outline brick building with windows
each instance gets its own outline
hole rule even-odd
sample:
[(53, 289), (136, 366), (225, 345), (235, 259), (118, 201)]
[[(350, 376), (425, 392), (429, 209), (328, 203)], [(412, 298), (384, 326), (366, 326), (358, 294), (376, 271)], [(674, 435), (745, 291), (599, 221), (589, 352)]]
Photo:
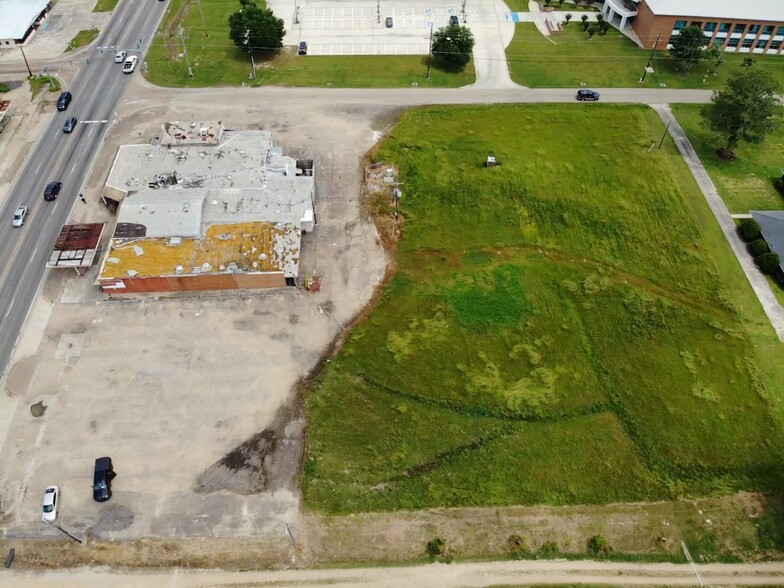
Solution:
[(629, 23), (644, 47), (652, 49), (659, 35), (658, 48), (663, 49), (670, 45), (670, 39), (686, 26), (697, 26), (702, 29), (711, 46), (719, 46), (729, 52), (760, 54), (784, 54), (784, 0), (746, 0), (742, 2), (735, 0), (604, 0), (603, 13), (606, 19), (622, 28)]

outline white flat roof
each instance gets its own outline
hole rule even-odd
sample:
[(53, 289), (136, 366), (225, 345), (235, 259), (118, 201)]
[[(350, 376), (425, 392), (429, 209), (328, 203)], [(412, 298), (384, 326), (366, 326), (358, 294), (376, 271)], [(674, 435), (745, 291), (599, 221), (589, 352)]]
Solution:
[(784, 0), (646, 0), (647, 5), (655, 15), (686, 16), (704, 19), (726, 19), (748, 21), (769, 21), (784, 22)]
[(0, 0), (0, 39), (7, 40), (24, 38), (26, 32), (35, 21), (38, 16), (49, 4), (49, 0)]

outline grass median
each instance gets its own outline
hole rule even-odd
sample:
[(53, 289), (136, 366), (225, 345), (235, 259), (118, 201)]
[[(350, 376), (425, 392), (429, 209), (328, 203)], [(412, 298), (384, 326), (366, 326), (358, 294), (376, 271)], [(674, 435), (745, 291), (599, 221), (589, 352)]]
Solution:
[(99, 33), (99, 29), (95, 28), (84, 30), (79, 31), (73, 39), (69, 43), (65, 50), (67, 52), (71, 51), (91, 43), (96, 39)]
[[(672, 142), (648, 152), (663, 130), (656, 113), (643, 106), (538, 105), (423, 109), (407, 113), (373, 157), (400, 168), (405, 224), (397, 252), (397, 273), (366, 320), (353, 329), (344, 348), (326, 367), (307, 397), (309, 429), (302, 488), (307, 506), (326, 513), (519, 504), (591, 504), (662, 499), (779, 488), (784, 444), (778, 400), (784, 392), (784, 348), (776, 339), (694, 181)], [(388, 214), (387, 194), (370, 203), (380, 216)], [(482, 162), (492, 152), (503, 165), (487, 169)]]
[[(506, 52), (512, 79), (519, 84), (531, 87), (578, 87), (582, 84), (597, 88), (620, 87), (662, 87), (691, 89), (698, 88), (710, 89), (722, 87), (729, 76), (744, 71), (743, 61), (746, 55), (724, 53), (725, 61), (717, 67), (715, 61), (704, 60), (696, 63), (687, 74), (682, 63), (669, 57), (665, 52), (657, 52), (652, 62), (654, 73), (647, 75), (643, 85), (639, 82), (650, 57), (650, 51), (643, 50), (612, 27), (604, 37), (598, 33), (591, 38), (582, 28), (582, 23), (577, 19), (565, 26), (563, 34), (544, 37), (532, 23), (517, 23), (515, 35)], [(778, 79), (784, 83), (784, 68), (779, 56), (754, 55), (754, 67), (768, 70)]]
[(118, 3), (119, 0), (98, 0), (92, 12), (104, 12), (113, 11)]
[[(476, 80), (472, 61), (463, 71), (452, 72), (432, 66), (430, 79), (427, 78), (427, 57), (416, 55), (390, 56), (297, 56), (295, 47), (285, 47), (276, 53), (254, 55), (257, 77), (251, 78), (252, 66), (249, 54), (238, 49), (229, 38), (228, 17), (240, 7), (236, 0), (201, 0), (204, 23), (209, 23), (208, 30), (204, 28), (198, 8), (193, 0), (171, 0), (160, 29), (154, 39), (146, 58), (149, 69), (147, 77), (152, 83), (172, 87), (192, 87), (225, 86), (246, 84), (250, 86), (273, 85), (323, 87), (456, 87), (471, 84)], [(183, 27), (183, 37), (179, 35), (179, 26)], [(194, 76), (189, 76), (188, 63)]]

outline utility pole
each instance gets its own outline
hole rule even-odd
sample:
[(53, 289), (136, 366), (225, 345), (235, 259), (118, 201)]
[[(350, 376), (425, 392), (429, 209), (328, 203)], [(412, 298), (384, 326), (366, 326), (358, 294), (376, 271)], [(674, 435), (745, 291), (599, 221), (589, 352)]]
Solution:
[(252, 71), (251, 78), (255, 78), (256, 76), (255, 63), (252, 50), (252, 47), (249, 42), (250, 38), (250, 29), (246, 28), (244, 35), (244, 43), (247, 47), (249, 52), (250, 57), (252, 66)]
[(429, 48), (427, 66), (427, 76), (426, 74), (427, 79), (430, 79), (430, 74), (432, 54), (433, 34), (433, 24), (431, 21), (430, 25), (429, 42)]
[(466, 1), (468, 0), (463, 0), (462, 4), (462, 8), (463, 22), (465, 23), (467, 19), (466, 18)]
[(181, 41), (183, 49), (183, 53), (185, 57), (188, 68), (188, 72), (189, 78), (193, 78), (193, 72), (189, 60), (187, 53), (187, 47), (186, 49), (184, 30), (181, 24), (178, 29), (178, 35)]
[(294, 21), (295, 25), (299, 23), (299, 7), (297, 1), (298, 0), (294, 0), (295, 10)]
[(32, 78), (33, 76), (32, 72), (30, 67), (23, 49), (22, 45), (18, 45), (22, 53), (24, 61), (28, 71), (30, 77)]
[(661, 33), (657, 33), (657, 37), (655, 41), (648, 61), (646, 66), (642, 77), (639, 81), (640, 83), (644, 83), (649, 68), (652, 62), (656, 48), (661, 37)]
[(197, 0), (197, 4), (200, 15), (201, 20), (205, 35), (207, 37), (209, 36), (204, 17), (201, 4), (201, 0)]
[(665, 139), (669, 131), (670, 125), (671, 125), (671, 121), (669, 121), (663, 134), (660, 142), (657, 149), (661, 149), (663, 145)]

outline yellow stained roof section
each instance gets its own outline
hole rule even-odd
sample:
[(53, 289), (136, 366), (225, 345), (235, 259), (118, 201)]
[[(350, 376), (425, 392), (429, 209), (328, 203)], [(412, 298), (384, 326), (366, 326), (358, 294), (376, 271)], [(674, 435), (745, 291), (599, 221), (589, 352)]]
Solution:
[(172, 238), (139, 238), (118, 244), (113, 241), (102, 274), (103, 278), (120, 278), (130, 276), (129, 271), (140, 277), (175, 275), (177, 266), (182, 266), (181, 275), (195, 275), (193, 269), (199, 268), (198, 274), (207, 274), (225, 271), (229, 264), (234, 263), (240, 272), (265, 272), (282, 270), (282, 261), (274, 250), (275, 238), (284, 234), (286, 230), (268, 222), (250, 222), (246, 223), (218, 224), (209, 226), (204, 237), (196, 238), (181, 238), (179, 244), (172, 244)]

